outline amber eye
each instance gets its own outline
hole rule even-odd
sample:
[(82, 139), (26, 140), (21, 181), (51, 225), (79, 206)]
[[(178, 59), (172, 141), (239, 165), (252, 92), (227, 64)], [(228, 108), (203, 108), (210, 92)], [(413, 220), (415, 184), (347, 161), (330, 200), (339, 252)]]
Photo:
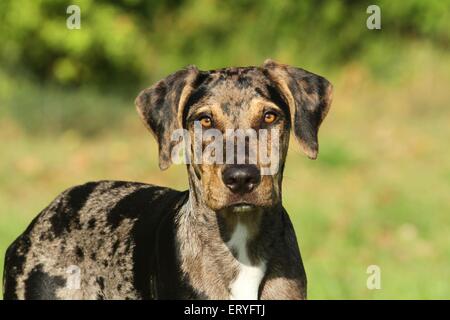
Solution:
[(269, 112), (271, 111), (264, 113), (264, 122), (268, 124), (270, 124), (274, 122), (277, 118), (277, 115), (273, 112)]
[(202, 125), (202, 127), (206, 128), (210, 128), (212, 125), (212, 121), (210, 117), (206, 116), (202, 116), (199, 120), (201, 125)]

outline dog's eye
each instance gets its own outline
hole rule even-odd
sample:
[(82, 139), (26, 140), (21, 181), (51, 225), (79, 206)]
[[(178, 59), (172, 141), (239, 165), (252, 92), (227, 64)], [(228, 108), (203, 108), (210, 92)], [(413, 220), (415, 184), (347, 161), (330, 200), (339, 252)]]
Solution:
[(277, 115), (273, 112), (269, 111), (264, 114), (264, 121), (266, 124), (270, 124), (274, 122), (277, 118)]
[(205, 128), (210, 128), (212, 125), (212, 119), (208, 116), (202, 116), (202, 117), (198, 119), (198, 120), (204, 129)]

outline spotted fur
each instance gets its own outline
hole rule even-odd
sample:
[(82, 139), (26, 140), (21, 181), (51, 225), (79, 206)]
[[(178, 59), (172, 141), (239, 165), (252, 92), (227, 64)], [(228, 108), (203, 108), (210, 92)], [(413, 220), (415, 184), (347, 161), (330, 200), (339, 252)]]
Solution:
[[(159, 159), (162, 170), (171, 164), (170, 154), (173, 147), (169, 134), (178, 128), (186, 128), (192, 133), (191, 119), (201, 110), (207, 110), (218, 120), (217, 128), (223, 131), (228, 128), (261, 128), (260, 115), (268, 105), (281, 111), (280, 121), (276, 124), (281, 131), (281, 168), (277, 174), (263, 177), (255, 190), (245, 195), (235, 195), (227, 189), (220, 175), (223, 165), (187, 165), (190, 189), (184, 192), (136, 182), (110, 181), (92, 182), (66, 190), (36, 217), (22, 235), (13, 242), (6, 252), (4, 275), (4, 299), (226, 299), (243, 297), (265, 299), (306, 299), (306, 277), (293, 227), (281, 201), (282, 177), (291, 128), (308, 156), (315, 159), (318, 151), (317, 131), (331, 104), (331, 86), (327, 80), (301, 69), (279, 64), (269, 60), (261, 67), (228, 68), (209, 71), (201, 71), (192, 66), (171, 75), (141, 93), (136, 100), (138, 112), (159, 143)], [(70, 269), (74, 266), (79, 269), (79, 287), (73, 287)], [(232, 206), (241, 202), (250, 204), (249, 209), (233, 211)]]

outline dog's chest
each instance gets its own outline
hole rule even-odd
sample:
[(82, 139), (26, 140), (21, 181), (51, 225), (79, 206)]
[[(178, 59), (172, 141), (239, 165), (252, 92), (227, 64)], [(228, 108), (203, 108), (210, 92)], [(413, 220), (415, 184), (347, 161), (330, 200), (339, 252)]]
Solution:
[(266, 265), (265, 261), (260, 261), (256, 264), (253, 264), (249, 256), (248, 245), (249, 233), (247, 227), (243, 224), (237, 224), (237, 225), (227, 245), (235, 251), (238, 264), (238, 271), (236, 276), (230, 285), (230, 290), (231, 294), (230, 299), (241, 300), (254, 300), (258, 299), (258, 293), (260, 284), (265, 274), (266, 269)]

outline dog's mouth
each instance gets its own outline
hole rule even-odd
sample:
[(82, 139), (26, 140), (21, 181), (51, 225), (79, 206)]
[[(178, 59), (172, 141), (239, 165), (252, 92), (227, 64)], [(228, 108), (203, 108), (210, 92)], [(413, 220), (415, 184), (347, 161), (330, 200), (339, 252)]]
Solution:
[(227, 209), (233, 212), (238, 213), (244, 213), (253, 211), (257, 208), (255, 205), (244, 202), (242, 203), (233, 204), (227, 207)]

